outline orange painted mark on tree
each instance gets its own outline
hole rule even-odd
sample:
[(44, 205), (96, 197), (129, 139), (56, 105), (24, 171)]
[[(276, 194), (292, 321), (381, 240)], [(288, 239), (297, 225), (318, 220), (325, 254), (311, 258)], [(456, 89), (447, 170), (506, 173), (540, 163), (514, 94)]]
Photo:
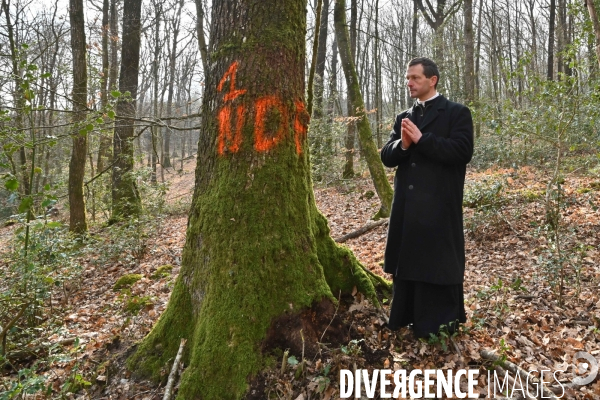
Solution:
[(297, 155), (302, 153), (302, 145), (305, 140), (307, 134), (307, 130), (308, 124), (310, 117), (306, 110), (304, 102), (297, 100), (295, 102), (296, 112), (294, 124), (295, 138), (295, 143)]
[(231, 125), (232, 126), (231, 116), (232, 112), (232, 105), (225, 105), (218, 113), (219, 132), (218, 143), (218, 154), (223, 155), (226, 149), (233, 153), (239, 151), (242, 140), (242, 130), (245, 117), (244, 107), (240, 106), (237, 107), (235, 128), (232, 133)]
[[(238, 105), (235, 110), (235, 116), (233, 116), (233, 100), (246, 93), (247, 89), (236, 89), (236, 78), (238, 62), (234, 61), (229, 67), (221, 79), (217, 87), (217, 91), (221, 92), (227, 89), (227, 82), (229, 82), (228, 92), (224, 93), (224, 104), (217, 114), (218, 126), (218, 137), (217, 150), (220, 156), (228, 152), (235, 153), (240, 150), (243, 138), (242, 132), (247, 114), (247, 107), (243, 105)], [(271, 150), (283, 141), (289, 128), (288, 109), (279, 97), (271, 95), (259, 98), (254, 103), (255, 118), (254, 145), (255, 151), (264, 152)], [(310, 118), (307, 112), (303, 100), (294, 101), (295, 111), (293, 128), (295, 132), (294, 140), (297, 154), (302, 154), (304, 144), (306, 140), (308, 123)]]
[[(274, 96), (265, 96), (256, 100), (255, 105), (255, 137), (254, 148), (260, 152), (265, 152), (270, 150), (280, 143), (285, 136), (286, 126), (288, 122), (287, 115), (287, 111), (280, 99)], [(265, 132), (265, 121), (270, 110), (274, 111), (276, 110), (280, 114), (279, 125), (276, 132)]]
[(229, 91), (224, 96), (225, 105), (220, 109), (217, 115), (219, 135), (218, 138), (218, 153), (222, 155), (227, 151), (234, 153), (238, 152), (240, 148), (242, 140), (242, 130), (245, 119), (246, 109), (241, 105), (236, 108), (236, 116), (235, 127), (232, 132), (232, 103), (234, 99), (247, 92), (245, 89), (235, 89), (235, 84), (238, 62), (234, 61), (230, 66), (220, 81), (216, 91), (221, 92), (223, 90), (228, 79), (229, 79)]
[(241, 89), (235, 90), (235, 83), (237, 71), (238, 63), (236, 60), (230, 66), (226, 73), (223, 76), (218, 86), (218, 92), (221, 92), (228, 78), (230, 83), (229, 92), (225, 94), (224, 99), (225, 102), (232, 101), (239, 96), (247, 92), (245, 89)]

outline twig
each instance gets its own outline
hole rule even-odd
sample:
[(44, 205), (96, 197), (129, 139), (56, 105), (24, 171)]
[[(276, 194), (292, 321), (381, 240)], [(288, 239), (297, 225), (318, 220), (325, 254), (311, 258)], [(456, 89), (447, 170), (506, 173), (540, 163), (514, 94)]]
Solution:
[(528, 381), (527, 377), (528, 373), (523, 370), (515, 364), (506, 360), (503, 360), (497, 355), (494, 352), (486, 350), (482, 350), (480, 354), (482, 358), (492, 361), (497, 365), (515, 374), (521, 376), (521, 381), (527, 382), (530, 381), (534, 383), (538, 384), (541, 389), (541, 398), (552, 399), (556, 400), (557, 399), (553, 392), (548, 389), (545, 385), (536, 378), (530, 376)]
[(185, 343), (186, 343), (186, 339), (182, 338), (180, 344), (179, 349), (172, 367), (168, 379), (165, 389), (163, 400), (170, 400), (174, 383), (175, 382), (175, 378), (177, 374), (178, 366), (180, 362), (183, 355), (183, 351)]
[(380, 220), (368, 223), (357, 230), (340, 237), (333, 240), (338, 243), (343, 243), (350, 239), (358, 237), (371, 230), (377, 227), (388, 223), (390, 218), (380, 219)]
[(326, 332), (331, 325), (337, 314), (339, 308), (341, 297), (341, 289), (339, 292), (338, 299), (338, 303), (335, 311), (333, 316), (330, 321), (328, 325), (323, 332), (320, 338), (319, 342), (322, 342), (324, 336)]

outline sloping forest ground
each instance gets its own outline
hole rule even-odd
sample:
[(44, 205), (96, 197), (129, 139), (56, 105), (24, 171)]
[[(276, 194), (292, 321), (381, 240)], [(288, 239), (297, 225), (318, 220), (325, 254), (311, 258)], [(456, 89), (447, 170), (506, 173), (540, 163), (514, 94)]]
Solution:
[[(314, 358), (303, 360), (300, 353), (286, 356), (287, 367), (281, 372), (281, 362), (272, 370), (257, 376), (247, 398), (308, 399), (331, 399), (339, 397), (339, 369), (445, 369), (480, 368), (479, 390), (481, 398), (487, 398), (486, 371), (495, 365), (482, 357), (481, 350), (492, 350), (503, 360), (511, 361), (526, 371), (543, 369), (565, 370), (556, 375), (565, 386), (579, 373), (572, 365), (574, 353), (582, 350), (600, 358), (600, 177), (568, 175), (563, 183), (564, 201), (561, 236), (562, 260), (553, 251), (552, 235), (545, 228), (546, 211), (543, 204), (547, 177), (532, 168), (468, 171), (465, 200), (466, 257), (465, 297), (468, 320), (459, 334), (450, 339), (441, 335), (428, 341), (415, 341), (407, 327), (395, 333), (385, 328), (381, 314), (358, 293), (341, 300), (337, 313), (346, 324), (351, 341), (347, 343), (323, 344), (321, 353)], [(81, 252), (77, 262), (84, 267), (79, 278), (62, 285), (50, 299), (56, 322), (44, 345), (53, 350), (45, 352), (46, 362), (36, 364), (34, 358), (25, 356), (12, 364), (16, 370), (35, 367), (54, 391), (68, 398), (117, 399), (162, 399), (164, 387), (134, 380), (123, 366), (132, 345), (146, 335), (166, 306), (174, 280), (179, 270), (187, 220), (185, 212), (193, 190), (193, 166), (190, 162), (182, 173), (166, 176), (171, 182), (166, 202), (183, 212), (155, 217), (141, 225), (134, 232), (108, 233), (108, 227), (92, 231), (95, 246)], [(378, 202), (369, 179), (362, 177), (316, 190), (316, 200), (321, 211), (328, 217), (332, 237), (339, 237), (363, 226), (378, 209)], [(345, 243), (367, 268), (380, 275), (387, 227), (383, 225)], [(600, 399), (600, 380), (586, 386), (567, 388), (565, 399)], [(15, 226), (0, 228), (1, 251), (8, 255), (8, 244)], [(14, 370), (4, 369), (2, 378), (5, 390), (17, 378)], [(140, 280), (120, 281), (120, 289), (114, 285), (127, 274), (139, 274)], [(562, 261), (563, 294), (559, 296)], [(388, 300), (384, 299), (384, 310), (388, 312)], [(165, 366), (165, 377), (171, 366)]]

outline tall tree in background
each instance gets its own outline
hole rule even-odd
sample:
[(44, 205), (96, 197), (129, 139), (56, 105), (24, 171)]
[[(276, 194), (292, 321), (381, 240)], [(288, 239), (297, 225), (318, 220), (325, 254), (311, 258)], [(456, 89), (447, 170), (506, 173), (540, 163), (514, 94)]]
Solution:
[(306, 353), (316, 351), (313, 339), (318, 339), (334, 313), (333, 294), (351, 291), (354, 284), (371, 299), (375, 293), (372, 281), (347, 249), (337, 246), (330, 237), (326, 219), (317, 211), (312, 190), (306, 137), (308, 118), (304, 103), (306, 0), (265, 0), (258, 2), (224, 0), (213, 4), (210, 44), (211, 65), (203, 98), (202, 125), (198, 150), (195, 188), (180, 272), (167, 308), (152, 331), (139, 347), (129, 364), (137, 373), (159, 377), (161, 369), (176, 355), (181, 337), (189, 340), (184, 357), (187, 366), (181, 378), (178, 399), (240, 399), (247, 389), (249, 379), (263, 367), (263, 351), (274, 345), (300, 355), (305, 344)]
[(356, 115), (358, 132), (362, 153), (366, 161), (377, 193), (381, 202), (381, 208), (377, 215), (382, 218), (390, 215), (393, 191), (388, 181), (376, 147), (374, 142), (372, 133), (366, 113), (364, 102), (360, 89), (358, 79), (354, 62), (351, 56), (349, 38), (346, 21), (346, 11), (345, 0), (336, 0), (334, 10), (334, 15), (335, 29), (342, 66), (346, 80), (349, 98), (351, 99), (353, 109)]
[(547, 70), (547, 80), (554, 80), (554, 53), (555, 31), (556, 2), (556, 0), (550, 0), (550, 13), (549, 22), (548, 45)]
[[(180, 31), (181, 19), (181, 15), (184, 3), (184, 0), (178, 0), (177, 5), (177, 10), (169, 30), (173, 33), (173, 39), (170, 51), (169, 60), (168, 90), (167, 99), (166, 112), (167, 118), (171, 117), (175, 84), (175, 75), (178, 40)], [(161, 165), (163, 168), (172, 167), (170, 155), (171, 131), (171, 127), (165, 127), (163, 154), (162, 155)]]
[(141, 25), (140, 21), (142, 0), (125, 0), (123, 8), (123, 18), (121, 64), (119, 79), (119, 91), (124, 95), (129, 92), (131, 98), (122, 97), (118, 100), (116, 108), (117, 119), (115, 125), (113, 142), (114, 146), (114, 160), (112, 170), (112, 212), (111, 219), (115, 220), (137, 214), (140, 210), (140, 199), (136, 183), (132, 175), (134, 163), (134, 149), (133, 145), (134, 133), (134, 118), (136, 114), (136, 100), (138, 89), (138, 77), (140, 54), (140, 34)]
[(475, 83), (474, 60), (474, 45), (473, 22), (473, 0), (464, 0), (464, 18), (465, 62), (464, 79), (465, 95), (465, 99), (467, 103), (475, 101)]
[(600, 67), (600, 23), (596, 8), (593, 0), (586, 0), (587, 9), (591, 19), (596, 40), (596, 44), (595, 49), (598, 63)]
[[(351, 100), (347, 96), (347, 107), (349, 120), (347, 124), (347, 130), (345, 138), (345, 161), (343, 173), (343, 178), (348, 179), (354, 177), (354, 161), (356, 128), (356, 124), (353, 118), (354, 116), (354, 111)], [(357, 31), (357, 0), (351, 0), (350, 11), (350, 23), (349, 27), (350, 41), (350, 51), (352, 60), (356, 64)]]
[(315, 75), (314, 88), (314, 97), (312, 118), (323, 118), (323, 107), (324, 81), (327, 50), (328, 28), (328, 20), (330, 4), (329, 0), (322, 0), (319, 32), (318, 37), (318, 44)]
[(87, 130), (85, 126), (87, 104), (87, 72), (85, 26), (85, 22), (83, 6), (83, 0), (70, 0), (71, 45), (73, 58), (73, 115), (72, 119), (73, 125), (72, 139), (73, 143), (69, 168), (69, 196), (70, 218), (70, 230), (77, 233), (87, 232), (87, 227), (83, 186), (85, 171), (85, 165), (87, 153)]

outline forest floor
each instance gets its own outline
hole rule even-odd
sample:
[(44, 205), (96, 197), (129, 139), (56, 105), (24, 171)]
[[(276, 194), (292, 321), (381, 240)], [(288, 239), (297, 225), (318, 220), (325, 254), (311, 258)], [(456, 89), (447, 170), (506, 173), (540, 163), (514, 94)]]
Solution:
[[(563, 399), (600, 399), (600, 383), (598, 379), (584, 387), (568, 386), (575, 376), (590, 374), (574, 367), (574, 353), (584, 351), (600, 359), (600, 177), (568, 175), (563, 185), (565, 203), (561, 232), (563, 291), (559, 294), (561, 272), (551, 236), (545, 229), (546, 210), (543, 205), (547, 177), (532, 168), (468, 171), (465, 196), (470, 207), (465, 209), (466, 258), (465, 299), (468, 321), (452, 339), (440, 335), (428, 341), (415, 340), (407, 327), (393, 333), (386, 328), (381, 315), (359, 292), (342, 300), (336, 313), (345, 321), (352, 341), (348, 343), (321, 346), (322, 350), (314, 359), (301, 360), (301, 354), (290, 355), (285, 371), (280, 372), (281, 364), (257, 377), (247, 398), (271, 398), (298, 400), (339, 398), (339, 369), (370, 369), (479, 369), (479, 398), (503, 398), (488, 394), (487, 371), (498, 367), (482, 356), (484, 350), (494, 351), (501, 359), (513, 362), (525, 371), (550, 369), (566, 390)], [(63, 289), (52, 299), (54, 312), (62, 322), (62, 327), (49, 337), (48, 341), (63, 345), (55, 351), (73, 356), (56, 359), (42, 371), (57, 394), (76, 375), (91, 383), (77, 393), (65, 397), (87, 399), (162, 399), (164, 387), (134, 380), (123, 364), (134, 344), (146, 335), (165, 308), (180, 265), (188, 215), (157, 216), (150, 230), (142, 227), (136, 242), (137, 252), (123, 247), (112, 255), (87, 253), (77, 261), (84, 267), (80, 279)], [(339, 237), (364, 226), (379, 207), (371, 182), (363, 177), (316, 189), (316, 203), (329, 221), (332, 237)], [(345, 243), (368, 269), (380, 275), (387, 228), (383, 225)], [(191, 161), (183, 171), (166, 175), (171, 185), (167, 194), (168, 204), (191, 199), (195, 179)], [(141, 274), (142, 278), (126, 290), (114, 290), (115, 281), (126, 274)], [(91, 234), (106, 246), (116, 246), (117, 239), (107, 236), (104, 228), (97, 227)], [(0, 228), (0, 245), (6, 245), (14, 227)], [(545, 381), (561, 394), (561, 387), (553, 377), (546, 374)], [(3, 380), (15, 379), (14, 371), (4, 371)], [(388, 301), (384, 299), (384, 312), (388, 312)]]

